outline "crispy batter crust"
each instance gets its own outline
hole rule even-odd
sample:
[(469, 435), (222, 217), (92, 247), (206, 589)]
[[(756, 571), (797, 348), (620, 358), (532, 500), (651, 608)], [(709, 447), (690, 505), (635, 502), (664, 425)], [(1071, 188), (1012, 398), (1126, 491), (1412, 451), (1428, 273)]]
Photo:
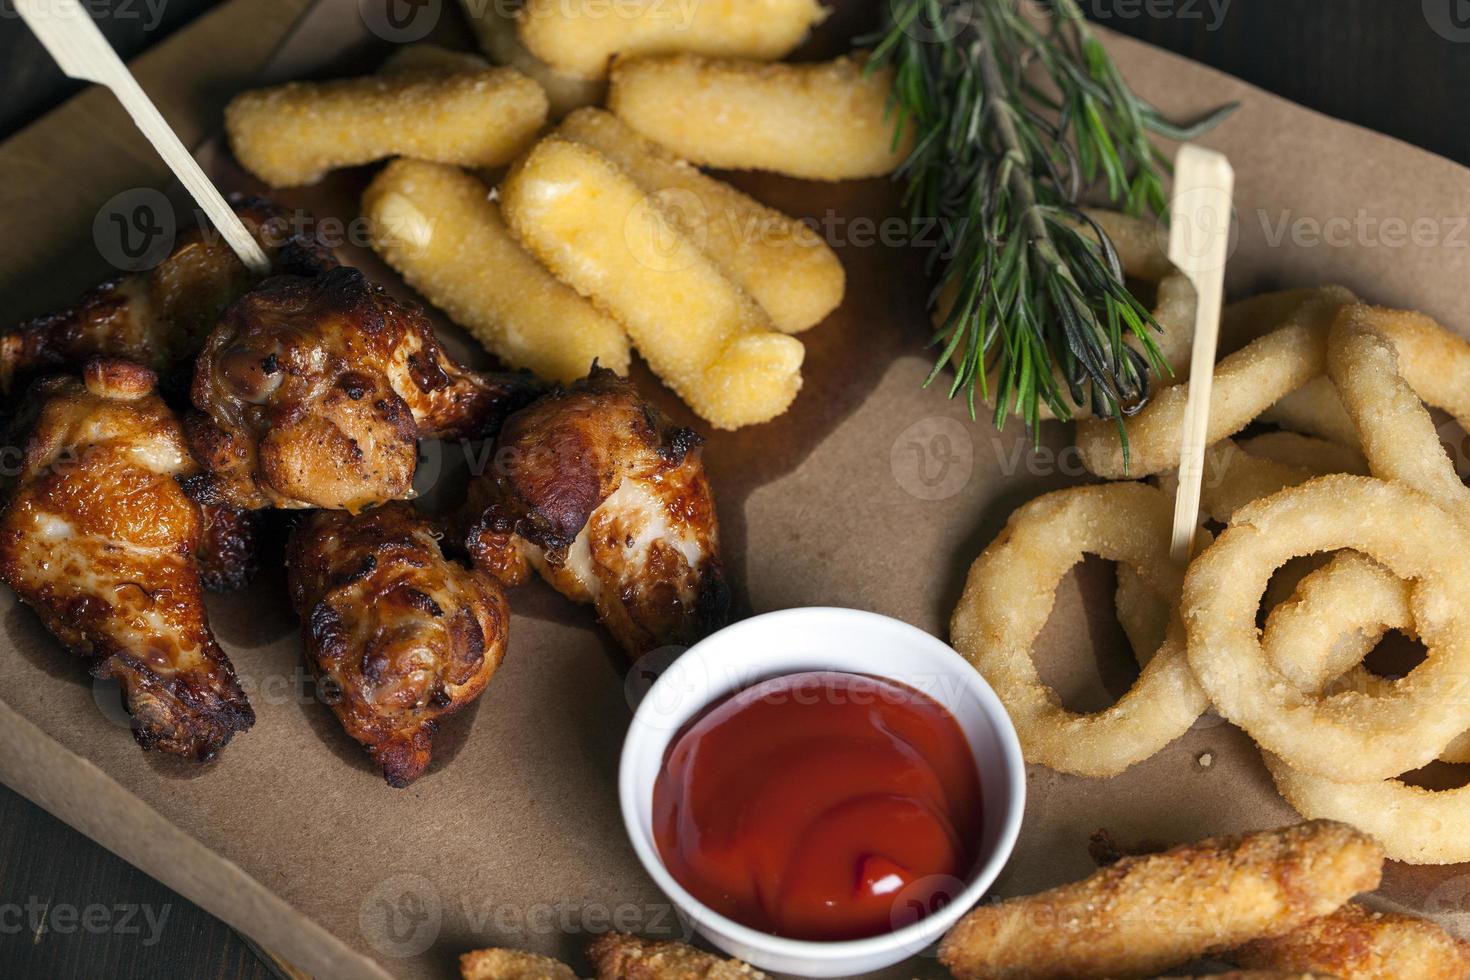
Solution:
[(725, 959), (679, 942), (648, 940), (626, 934), (611, 932), (595, 937), (587, 946), (586, 955), (593, 966), (598, 980), (762, 980), (766, 975), (739, 961)]
[(1210, 953), (1264, 937), (1280, 936), (1340, 907), (1349, 897), (1378, 887), (1384, 852), (1372, 839), (1340, 823), (1316, 821), (1278, 830), (1190, 843), (1156, 855), (1123, 858), (1082, 881), (1032, 896), (979, 907), (962, 919), (943, 939), (939, 959), (961, 980), (1085, 978), (1144, 978)]
[(394, 502), (357, 516), (331, 511), (319, 511), (295, 530), (288, 547), (288, 587), (302, 626), (306, 660), (315, 674), (326, 679), (331, 706), (350, 736), (365, 746), (392, 786), (404, 787), (422, 775), (430, 761), (438, 720), (466, 706), (479, 696), (504, 655), (510, 613), (496, 581), (442, 557), (436, 529), (408, 503)]
[(498, 948), (491, 948), (465, 953), (460, 958), (460, 969), (463, 980), (577, 980), (577, 975), (570, 967), (552, 958), (522, 951)]
[(186, 449), (176, 418), (153, 391), (155, 377), (147, 368), (121, 361), (93, 361), (85, 368), (85, 380), (53, 377), (32, 389), (40, 403), (15, 490), (0, 520), (0, 575), (69, 649), (90, 661), (94, 675), (118, 679), (142, 747), (207, 760), (255, 718), (231, 665), (208, 626), (195, 554), (201, 535), (201, 513), (178, 484), (197, 468)]
[(890, 67), (869, 68), (864, 54), (845, 55), (829, 62), (760, 64), (746, 60), (702, 56), (685, 52), (618, 61), (611, 70), (608, 108), (635, 129), (692, 163), (720, 169), (770, 171), (806, 180), (838, 181), (885, 176), (899, 167), (912, 151), (918, 127), (906, 125), (900, 134), (891, 106), (895, 75)]
[(294, 82), (235, 95), (225, 109), (225, 127), (232, 151), (246, 169), (275, 188), (314, 183), (331, 170), (398, 156), (472, 167), (492, 167), (507, 164), (526, 149), (547, 120), (547, 97), (537, 84), (514, 69), (487, 66), (475, 71), (409, 70), (382, 75), (317, 82)]
[(1463, 980), (1470, 975), (1470, 944), (1458, 939), (1428, 920), (1392, 913), (1376, 912), (1358, 903), (1349, 903), (1334, 913), (1308, 923), (1281, 937), (1256, 941), (1225, 955), (1227, 960), (1246, 967), (1287, 971), (1314, 971), (1335, 976), (1342, 980)]
[(663, 644), (689, 644), (725, 624), (729, 600), (718, 549), (718, 524), (711, 490), (703, 468), (698, 435), (674, 424), (641, 399), (633, 385), (604, 369), (595, 369), (586, 379), (551, 393), (508, 419), (497, 442), (491, 469), (473, 481), (467, 506), (467, 547), (477, 567), (512, 585), (523, 581), (533, 565), (554, 587), (576, 601), (594, 603), (601, 620), (633, 658)]
[[(1247, 970), (1245, 971), (1233, 971), (1209, 975), (1209, 980), (1342, 980), (1344, 979), (1318, 973), (1281, 972), (1272, 970)], [(1161, 977), (1159, 980), (1198, 980), (1198, 977)]]

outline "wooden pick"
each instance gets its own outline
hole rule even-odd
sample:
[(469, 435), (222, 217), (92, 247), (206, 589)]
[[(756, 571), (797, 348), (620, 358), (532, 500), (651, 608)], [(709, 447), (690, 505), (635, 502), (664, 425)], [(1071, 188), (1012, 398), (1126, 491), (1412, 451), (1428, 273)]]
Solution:
[(198, 165), (77, 0), (16, 0), (17, 11), (67, 76), (108, 87), (240, 259), (251, 271), (262, 274), (269, 272), (269, 261), (263, 250)]
[(1198, 527), (1213, 377), (1215, 367), (1232, 212), (1234, 172), (1225, 155), (1185, 143), (1175, 159), (1169, 260), (1192, 280), (1198, 295), (1188, 394), (1181, 443), (1181, 456), (1170, 553), (1181, 564), (1189, 561)]

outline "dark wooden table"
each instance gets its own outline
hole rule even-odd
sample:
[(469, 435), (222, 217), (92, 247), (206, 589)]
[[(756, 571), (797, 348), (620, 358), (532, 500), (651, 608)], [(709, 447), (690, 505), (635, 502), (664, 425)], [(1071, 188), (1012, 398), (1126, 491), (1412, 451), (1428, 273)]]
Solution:
[[(1463, 125), (1465, 92), (1470, 91), (1470, 2), (1463, 0), (1123, 0), (1079, 0), (1089, 14), (1105, 24), (1219, 68), (1303, 104), (1470, 164), (1470, 130)], [(277, 975), (222, 923), (8, 790), (0, 786), (0, 978), (218, 978), (222, 980), (260, 980)], [(63, 78), (20, 22), (7, 0), (0, 0), (0, 138), (9, 135), (74, 92), (78, 85)], [(134, 55), (210, 7), (210, 0), (86, 0), (105, 33), (125, 55)]]

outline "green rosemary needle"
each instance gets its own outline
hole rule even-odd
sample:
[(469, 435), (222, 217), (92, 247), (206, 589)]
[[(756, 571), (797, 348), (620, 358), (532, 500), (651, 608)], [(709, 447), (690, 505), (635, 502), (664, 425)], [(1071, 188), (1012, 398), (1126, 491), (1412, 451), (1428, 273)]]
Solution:
[(1043, 405), (1064, 421), (1086, 404), (1097, 417), (1122, 421), (1148, 402), (1151, 372), (1168, 372), (1153, 336), (1159, 325), (1126, 287), (1121, 264), (1109, 238), (1078, 209), (1082, 191), (1099, 184), (1111, 204), (1134, 214), (1167, 215), (1164, 179), (1169, 164), (1148, 134), (1184, 141), (1206, 131), (1236, 107), (1232, 103), (1189, 126), (1174, 126), (1130, 90), (1072, 0), (885, 0), (888, 18), (879, 34), (862, 41), (874, 47), (870, 67), (892, 66), (897, 132), (912, 124), (918, 133), (915, 148), (898, 173), (912, 219), (935, 220), (948, 231), (945, 249), (930, 255), (937, 282), (930, 303), (948, 310), (932, 341), (941, 350), (926, 386), (952, 365), (951, 397), (965, 394), (973, 418), (978, 399), (993, 403), (997, 429), (1014, 413), (1035, 433)]

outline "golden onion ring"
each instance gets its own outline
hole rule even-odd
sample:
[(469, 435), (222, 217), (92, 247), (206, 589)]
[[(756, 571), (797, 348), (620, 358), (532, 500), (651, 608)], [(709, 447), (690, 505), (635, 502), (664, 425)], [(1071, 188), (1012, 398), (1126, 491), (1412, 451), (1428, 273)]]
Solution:
[(1267, 659), (1282, 676), (1303, 692), (1319, 692), (1327, 685), (1348, 687), (1371, 695), (1384, 694), (1393, 682), (1374, 676), (1359, 665), (1390, 629), (1414, 634), (1410, 585), (1371, 559), (1352, 550), (1335, 555), (1327, 565), (1304, 577), (1292, 598), (1270, 610), (1261, 641)]
[(1276, 756), (1265, 751), (1264, 759), (1279, 792), (1295, 810), (1307, 817), (1335, 819), (1358, 828), (1381, 842), (1388, 858), (1410, 864), (1450, 864), (1470, 861), (1470, 786), (1436, 792), (1392, 779), (1364, 783), (1340, 782), (1293, 769)]
[(1368, 476), (1367, 462), (1357, 448), (1324, 438), (1285, 430), (1266, 432), (1239, 440), (1238, 446), (1252, 456), (1307, 469), (1318, 475), (1340, 472)]
[(1470, 343), (1446, 330), (1422, 314), (1357, 305), (1343, 309), (1332, 329), (1328, 362), (1329, 373), (1352, 420), (1374, 476), (1399, 481), (1423, 493), (1462, 519), (1470, 519), (1470, 493), (1444, 450), (1435, 425), (1423, 402), (1444, 410), (1459, 419), (1470, 419)]
[[(1397, 483), (1344, 475), (1322, 477), (1247, 506), (1235, 515), (1235, 522), (1187, 569), (1181, 611), (1188, 631), (1188, 658), (1198, 680), (1222, 716), (1244, 729), (1264, 748), (1306, 772), (1341, 780), (1384, 779), (1430, 762), (1470, 725), (1470, 702), (1458, 690), (1460, 679), (1470, 675), (1470, 594), (1461, 583), (1470, 580), (1470, 531), (1425, 496)], [(1351, 548), (1375, 558), (1399, 578), (1417, 581), (1412, 597), (1414, 620), (1430, 656), (1380, 697), (1349, 691), (1327, 697), (1297, 689), (1268, 660), (1256, 627), (1256, 608), (1273, 572), (1293, 556)]]
[(1038, 677), (1031, 650), (1051, 611), (1056, 589), (1064, 574), (1087, 553), (1131, 567), (1152, 593), (1172, 605), (1180, 590), (1183, 571), (1168, 557), (1173, 508), (1166, 496), (1146, 484), (1122, 483), (1066, 489), (1039, 497), (1015, 511), (1004, 530), (975, 561), (950, 625), (955, 646), (996, 690), (1016, 726), (1027, 760), (1066, 772), (1095, 777), (1112, 776), (1149, 757), (1186, 731), (1208, 705), (1186, 662), (1182, 624), (1174, 617), (1165, 640), (1131, 689), (1111, 708), (1086, 715), (1062, 708), (1054, 691)]
[[(1351, 293), (1338, 287), (1323, 287), (1299, 305), (1281, 326), (1223, 359), (1216, 367), (1211, 397), (1207, 440), (1210, 445), (1241, 431), (1276, 401), (1326, 372), (1327, 339), (1334, 315), (1340, 307), (1355, 300)], [(1126, 423), (1129, 451), (1127, 462), (1117, 425), (1109, 420), (1082, 420), (1077, 424), (1077, 446), (1084, 464), (1093, 473), (1108, 479), (1150, 476), (1179, 465), (1185, 408), (1189, 390), (1187, 383), (1158, 391), (1146, 407)]]
[(1357, 446), (1358, 440), (1356, 430), (1343, 405), (1330, 378), (1324, 375), (1285, 396), (1259, 416), (1259, 421), (1276, 425), (1289, 430), (1308, 434), (1348, 446)]
[[(1337, 555), (1326, 566), (1303, 577), (1291, 599), (1271, 607), (1261, 639), (1267, 658), (1288, 680), (1304, 691), (1318, 691), (1329, 685), (1334, 690), (1350, 689), (1378, 697), (1397, 682), (1376, 676), (1360, 665), (1389, 630), (1398, 630), (1412, 637), (1415, 633), (1409, 585), (1376, 562), (1350, 550)], [(1439, 756), (1440, 762), (1470, 763), (1470, 731), (1455, 738)]]

